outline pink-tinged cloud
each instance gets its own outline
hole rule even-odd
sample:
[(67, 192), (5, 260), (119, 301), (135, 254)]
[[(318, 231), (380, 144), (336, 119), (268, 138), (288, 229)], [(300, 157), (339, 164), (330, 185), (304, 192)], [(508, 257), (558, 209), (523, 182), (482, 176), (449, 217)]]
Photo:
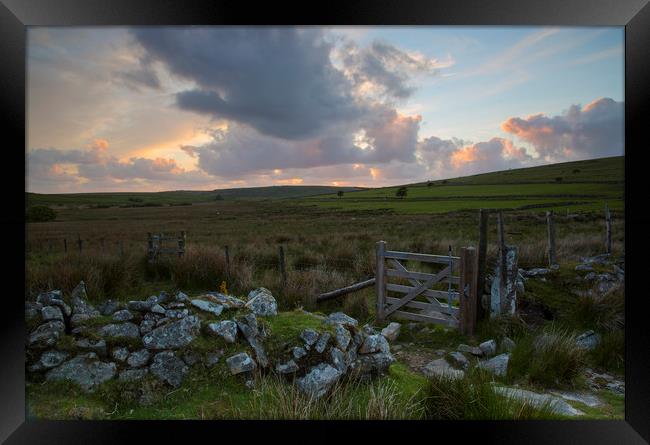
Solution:
[(543, 114), (535, 114), (525, 118), (511, 117), (501, 124), (501, 129), (532, 145), (541, 158), (548, 161), (559, 161), (568, 158), (590, 158), (606, 156), (622, 155), (624, 151), (624, 113), (623, 102), (617, 102), (609, 98), (600, 98), (582, 107), (573, 104), (563, 115), (548, 117)]

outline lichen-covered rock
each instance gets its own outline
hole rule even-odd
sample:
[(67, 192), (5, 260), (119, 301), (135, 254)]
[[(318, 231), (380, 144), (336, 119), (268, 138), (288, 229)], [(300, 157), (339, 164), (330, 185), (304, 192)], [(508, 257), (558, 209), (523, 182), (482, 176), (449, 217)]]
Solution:
[(352, 328), (358, 326), (358, 321), (342, 312), (336, 312), (329, 315), (324, 321), (325, 324), (331, 324), (329, 325), (340, 324)]
[(273, 316), (277, 314), (277, 303), (271, 292), (267, 289), (262, 287), (251, 291), (248, 295), (248, 300), (245, 304), (245, 307), (250, 310), (255, 314), (259, 316)]
[(175, 300), (178, 302), (187, 302), (189, 301), (189, 297), (184, 293), (180, 291), (176, 294)]
[(306, 329), (301, 332), (300, 337), (304, 342), (305, 348), (306, 349), (308, 350), (315, 344), (319, 337), (319, 333), (316, 331), (312, 329)]
[(285, 363), (278, 363), (275, 368), (277, 373), (282, 374), (291, 374), (297, 372), (299, 369), (298, 365), (293, 361), (295, 360), (290, 360)]
[(57, 320), (62, 322), (64, 321), (63, 314), (60, 308), (56, 306), (46, 306), (41, 309), (41, 314), (43, 321), (55, 321)]
[(496, 355), (497, 346), (496, 341), (491, 339), (480, 344), (479, 347), (485, 356), (489, 357), (494, 355), (495, 353)]
[(352, 338), (348, 330), (340, 324), (335, 324), (335, 340), (337, 346), (340, 350), (345, 351), (352, 340)]
[(150, 356), (150, 352), (146, 349), (143, 349), (133, 352), (128, 356), (127, 363), (130, 367), (135, 368), (139, 368), (144, 366), (148, 363)]
[(98, 333), (101, 337), (111, 339), (140, 339), (140, 332), (138, 326), (130, 322), (126, 322), (124, 323), (120, 323), (110, 324), (106, 325), (99, 329)]
[(124, 321), (128, 321), (134, 318), (133, 314), (128, 310), (126, 309), (122, 309), (124, 310), (119, 310), (112, 314), (112, 320), (120, 322)]
[(95, 353), (101, 356), (107, 356), (107, 348), (105, 340), (102, 339), (94, 341), (90, 339), (86, 338), (82, 338), (77, 340), (75, 344), (77, 348), (83, 351), (90, 351)]
[(307, 351), (302, 347), (299, 347), (297, 346), (292, 348), (292, 354), (295, 360), (298, 360), (306, 355), (307, 355)]
[(120, 309), (121, 304), (119, 302), (109, 299), (97, 305), (97, 309), (101, 315), (106, 316), (113, 314)]
[(483, 352), (479, 347), (471, 346), (465, 344), (461, 344), (457, 347), (457, 351), (465, 353), (468, 353), (473, 355), (479, 357), (483, 355)]
[(238, 298), (216, 292), (209, 292), (205, 297), (222, 305), (228, 309), (237, 309), (245, 307), (246, 302)]
[(508, 337), (504, 337), (501, 342), (501, 349), (507, 352), (511, 352), (514, 349), (516, 345), (514, 341)]
[(61, 290), (54, 290), (46, 292), (40, 293), (37, 297), (36, 302), (44, 306), (49, 305), (58, 305), (57, 301), (58, 302), (63, 302), (63, 298)]
[(437, 359), (430, 362), (421, 369), (424, 375), (430, 378), (435, 376), (448, 378), (453, 380), (458, 379), (462, 379), (464, 376), (464, 371), (455, 369), (444, 359), (442, 357), (441, 359)]
[(157, 314), (164, 315), (166, 311), (164, 307), (157, 303), (151, 307), (150, 312)]
[(498, 376), (505, 376), (507, 372), (508, 364), (510, 356), (509, 353), (505, 353), (496, 356), (486, 361), (480, 362), (477, 366), (482, 369), (484, 369)]
[(186, 346), (193, 341), (195, 337), (199, 335), (200, 327), (200, 319), (196, 316), (189, 316), (179, 320), (159, 327), (144, 335), (143, 340), (145, 348), (157, 350), (164, 349), (176, 349)]
[(327, 363), (321, 363), (310, 370), (304, 377), (297, 379), (297, 386), (302, 392), (315, 399), (322, 397), (336, 382), (342, 375), (342, 373)]
[(42, 314), (43, 305), (40, 303), (25, 301), (25, 320), (29, 323), (34, 322), (38, 322), (42, 321), (41, 312)]
[(374, 327), (369, 324), (365, 324), (361, 329), (361, 331), (365, 336), (378, 335), (379, 333)]
[(50, 369), (60, 365), (68, 357), (68, 353), (54, 350), (50, 350), (42, 353), (39, 360), (30, 367), (30, 371), (34, 372), (39, 371)]
[(151, 332), (154, 328), (156, 324), (156, 320), (146, 319), (141, 322), (140, 327), (140, 332), (143, 336), (146, 334)]
[(150, 372), (161, 380), (175, 387), (179, 387), (180, 386), (185, 375), (189, 370), (186, 364), (171, 351), (164, 351), (156, 354), (153, 358), (152, 363), (149, 368)]
[(237, 325), (249, 344), (253, 349), (255, 353), (255, 357), (257, 362), (261, 367), (265, 368), (270, 364), (260, 340), (261, 335), (258, 326), (255, 314), (251, 313), (242, 318), (237, 319)]
[(224, 351), (222, 350), (217, 350), (219, 351), (207, 353), (205, 359), (205, 363), (207, 367), (212, 367), (218, 363), (223, 355), (224, 355)]
[(232, 356), (226, 359), (226, 363), (232, 375), (234, 375), (255, 370), (257, 366), (254, 360), (253, 360), (247, 353), (243, 352)]
[(130, 310), (138, 312), (149, 312), (154, 303), (153, 303), (149, 301), (133, 300), (134, 301), (129, 301), (127, 304), (127, 308)]
[(600, 336), (592, 330), (588, 330), (580, 335), (576, 338), (576, 345), (581, 348), (588, 350), (592, 350), (596, 348), (600, 342)]
[(80, 355), (47, 372), (46, 376), (46, 380), (50, 381), (55, 380), (68, 380), (77, 384), (85, 391), (92, 392), (100, 384), (114, 377), (117, 369), (115, 363), (105, 363), (97, 360), (96, 354), (91, 353), (83, 355)]
[(93, 306), (88, 303), (87, 298), (85, 284), (82, 280), (74, 289), (71, 294), (72, 312), (73, 316), (76, 315), (84, 315), (92, 318), (100, 316), (100, 313)]
[(180, 319), (185, 317), (189, 315), (189, 310), (185, 308), (181, 310), (179, 309), (167, 309), (164, 314), (166, 318), (173, 319)]
[(28, 338), (28, 347), (43, 348), (52, 346), (57, 343), (60, 337), (65, 331), (65, 326), (63, 322), (59, 321), (49, 321), (39, 326), (32, 331)]
[(348, 367), (345, 353), (340, 349), (334, 347), (330, 349), (330, 363), (338, 370), (343, 373), (346, 373)]
[(118, 380), (123, 381), (140, 381), (149, 373), (149, 369), (145, 368), (140, 369), (128, 369), (124, 370), (119, 373)]
[(206, 312), (211, 313), (216, 316), (219, 316), (223, 310), (223, 306), (219, 304), (214, 303), (210, 301), (195, 299), (191, 301), (191, 305), (201, 310)]
[(390, 351), (389, 345), (385, 337), (380, 334), (376, 334), (374, 335), (370, 335), (366, 337), (358, 352), (361, 354), (369, 354), (377, 352), (382, 352), (386, 353)]
[(117, 347), (113, 349), (111, 353), (111, 357), (115, 360), (121, 362), (125, 362), (129, 355), (129, 351), (128, 348), (124, 347)]
[(451, 364), (457, 368), (465, 370), (469, 367), (469, 361), (462, 353), (457, 351), (453, 351), (448, 354), (448, 359)]
[(215, 323), (209, 323), (208, 328), (209, 332), (224, 339), (226, 343), (233, 343), (236, 341), (237, 333), (237, 323), (231, 320), (225, 320)]
[(356, 373), (365, 374), (383, 374), (387, 372), (391, 364), (395, 362), (395, 359), (390, 352), (378, 352), (376, 353), (360, 355), (356, 359), (352, 364), (352, 368)]
[(323, 332), (319, 337), (319, 338), (314, 347), (315, 351), (320, 354), (324, 352), (326, 348), (331, 337), (331, 334), (328, 332)]
[(512, 388), (495, 386), (494, 391), (499, 394), (509, 398), (526, 402), (532, 406), (539, 407), (548, 406), (550, 410), (558, 414), (569, 416), (574, 416), (583, 415), (583, 412), (573, 407), (565, 401), (557, 397), (554, 397), (548, 394), (541, 394), (531, 391), (518, 388)]
[(381, 333), (389, 342), (394, 342), (398, 337), (400, 333), (401, 328), (401, 324), (396, 322), (392, 322), (382, 330)]

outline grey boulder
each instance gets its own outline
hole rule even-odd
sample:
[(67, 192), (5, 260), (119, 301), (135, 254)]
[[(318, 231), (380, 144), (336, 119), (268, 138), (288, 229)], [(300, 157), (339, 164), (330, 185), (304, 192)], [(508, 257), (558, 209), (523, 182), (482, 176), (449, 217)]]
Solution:
[(426, 376), (430, 378), (435, 377), (441, 377), (453, 380), (460, 379), (464, 378), (464, 371), (455, 369), (444, 359), (440, 358), (430, 362), (422, 368), (422, 373)]
[(335, 324), (341, 324), (345, 326), (351, 327), (355, 327), (359, 324), (357, 320), (341, 312), (337, 312), (329, 315), (324, 321), (324, 323), (332, 325)]
[(285, 363), (278, 363), (275, 368), (277, 373), (282, 374), (291, 374), (297, 372), (299, 369), (298, 365), (293, 361), (295, 360), (290, 360)]
[(45, 352), (41, 355), (39, 360), (35, 364), (30, 367), (30, 371), (40, 371), (53, 368), (60, 365), (68, 357), (67, 353), (54, 350), (50, 350)]
[(169, 384), (174, 387), (178, 387), (180, 386), (185, 375), (189, 370), (186, 364), (171, 351), (164, 351), (156, 354), (153, 359), (152, 363), (149, 368), (150, 372), (161, 380)]
[(322, 397), (336, 382), (342, 375), (342, 373), (330, 365), (325, 363), (321, 363), (310, 370), (304, 377), (297, 379), (297, 386), (302, 392), (315, 399)]
[(382, 329), (381, 334), (390, 342), (394, 342), (398, 337), (400, 333), (401, 328), (401, 324), (396, 322), (391, 322), (389, 325)]
[(380, 334), (370, 335), (366, 337), (358, 352), (361, 354), (368, 354), (378, 352), (383, 352), (385, 353), (390, 351), (389, 345), (385, 337)]
[(592, 350), (596, 348), (600, 342), (600, 336), (592, 330), (588, 330), (580, 335), (576, 338), (576, 345), (580, 348), (588, 350)]
[(494, 340), (489, 340), (480, 344), (479, 347), (485, 356), (492, 356), (496, 354), (497, 346), (496, 341)]
[(483, 355), (483, 351), (479, 347), (471, 346), (465, 344), (461, 344), (457, 347), (457, 351), (465, 353), (468, 353), (473, 355), (479, 357)]
[(56, 306), (46, 306), (41, 309), (41, 314), (43, 321), (59, 321), (64, 322), (63, 314), (60, 308)]
[(130, 367), (135, 368), (139, 368), (144, 366), (148, 363), (150, 356), (150, 352), (146, 349), (143, 349), (133, 352), (128, 356), (127, 363)]
[(277, 303), (271, 292), (267, 289), (262, 287), (249, 292), (248, 299), (244, 306), (258, 316), (272, 316), (277, 314)]
[(465, 370), (469, 367), (469, 361), (461, 352), (456, 351), (448, 353), (448, 358), (452, 365), (458, 368)]
[(153, 330), (143, 336), (143, 342), (146, 349), (176, 349), (186, 346), (193, 341), (196, 336), (198, 336), (200, 329), (200, 319), (196, 316), (189, 316), (180, 320), (164, 325)]
[(130, 322), (126, 322), (124, 323), (108, 324), (99, 329), (98, 334), (102, 337), (112, 339), (140, 339), (140, 332), (138, 326)]
[(195, 299), (191, 301), (191, 305), (201, 310), (212, 314), (216, 316), (219, 316), (223, 310), (223, 305), (217, 304), (209, 301), (203, 300)]
[(35, 328), (30, 334), (28, 338), (28, 345), (31, 347), (47, 347), (55, 345), (65, 330), (65, 326), (63, 322), (59, 321), (49, 321)]
[(78, 385), (85, 391), (91, 392), (100, 384), (114, 377), (117, 369), (115, 363), (105, 363), (97, 360), (95, 354), (91, 353), (84, 355), (80, 355), (72, 359), (49, 371), (46, 375), (46, 380), (50, 381), (55, 380), (66, 380), (74, 382)]
[(112, 314), (112, 320), (120, 322), (124, 321), (128, 321), (134, 318), (133, 314), (128, 310), (126, 309), (122, 309), (124, 310), (119, 310)]
[(247, 354), (247, 353), (243, 352), (232, 356), (226, 359), (226, 363), (232, 375), (248, 372), (255, 370), (257, 366), (254, 360)]
[(352, 364), (354, 371), (361, 374), (383, 374), (387, 372), (391, 364), (395, 362), (395, 358), (388, 352), (378, 352), (371, 354), (359, 355)]
[(233, 343), (236, 341), (237, 333), (237, 323), (231, 320), (226, 320), (215, 323), (209, 323), (208, 328), (209, 332), (215, 335), (223, 338), (226, 343)]
[(509, 353), (505, 353), (496, 356), (488, 360), (481, 362), (477, 365), (480, 368), (488, 371), (495, 375), (500, 376), (505, 376), (507, 372), (510, 355)]

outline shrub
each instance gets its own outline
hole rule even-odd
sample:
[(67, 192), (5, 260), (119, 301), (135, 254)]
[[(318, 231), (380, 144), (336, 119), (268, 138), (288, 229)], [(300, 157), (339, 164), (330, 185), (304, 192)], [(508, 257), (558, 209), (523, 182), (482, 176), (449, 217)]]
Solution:
[(28, 209), (27, 213), (26, 218), (28, 222), (44, 222), (51, 221), (56, 219), (56, 212), (52, 209), (46, 206), (33, 206)]

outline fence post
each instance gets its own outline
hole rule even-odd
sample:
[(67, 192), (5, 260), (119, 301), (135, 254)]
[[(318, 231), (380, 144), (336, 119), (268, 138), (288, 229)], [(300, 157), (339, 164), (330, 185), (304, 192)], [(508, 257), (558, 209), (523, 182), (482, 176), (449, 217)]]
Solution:
[(385, 292), (385, 272), (384, 263), (385, 245), (386, 245), (385, 241), (378, 241), (376, 247), (376, 278), (375, 283), (376, 287), (377, 299), (376, 317), (379, 324), (384, 322)]
[(179, 251), (178, 252), (178, 256), (179, 258), (184, 256), (185, 250), (185, 246), (186, 236), (185, 231), (180, 231), (180, 236), (178, 240), (178, 247)]
[(228, 245), (226, 245), (224, 251), (225, 249), (225, 253), (226, 271), (226, 276), (229, 281), (230, 277), (230, 264), (229, 249)]
[(485, 308), (481, 305), (484, 294), (485, 283), (487, 251), (487, 232), (489, 212), (485, 209), (480, 209), (479, 214), (479, 234), (478, 257), (477, 297), (478, 299), (478, 319), (487, 318), (486, 314), (489, 314), (491, 305), (490, 298), (490, 293), (486, 294), (486, 304)]
[(460, 258), (460, 281), (459, 292), (460, 314), (459, 327), (462, 335), (473, 335), (477, 323), (478, 307), (477, 278), (478, 274), (476, 248), (472, 247), (466, 247), (461, 249)]
[(120, 256), (123, 257), (124, 255), (124, 251), (123, 240), (120, 240)]
[(497, 215), (497, 232), (499, 252), (499, 259), (501, 266), (501, 283), (505, 283), (506, 277), (507, 260), (506, 257), (506, 248), (504, 232), (504, 225), (503, 214), (500, 210)]
[(152, 233), (150, 232), (147, 233), (148, 239), (148, 259), (150, 263), (153, 261), (153, 253), (154, 249), (153, 246), (153, 242)]
[(555, 229), (553, 217), (553, 211), (547, 211), (546, 214), (547, 226), (548, 244), (549, 266), (552, 267), (557, 264), (556, 257), (555, 233)]
[(78, 235), (78, 244), (79, 252), (81, 255), (82, 251), (82, 238), (81, 240), (79, 233)]
[(280, 245), (279, 248), (279, 265), (281, 274), (282, 282), (282, 287), (285, 288), (287, 279), (286, 274), (285, 260), (284, 249), (282, 245)]
[(612, 251), (611, 228), (611, 223), (612, 223), (610, 211), (607, 204), (605, 204), (605, 209), (606, 231), (606, 253), (611, 255)]
[(67, 253), (67, 239), (65, 238), (63, 239), (64, 249), (64, 253)]

